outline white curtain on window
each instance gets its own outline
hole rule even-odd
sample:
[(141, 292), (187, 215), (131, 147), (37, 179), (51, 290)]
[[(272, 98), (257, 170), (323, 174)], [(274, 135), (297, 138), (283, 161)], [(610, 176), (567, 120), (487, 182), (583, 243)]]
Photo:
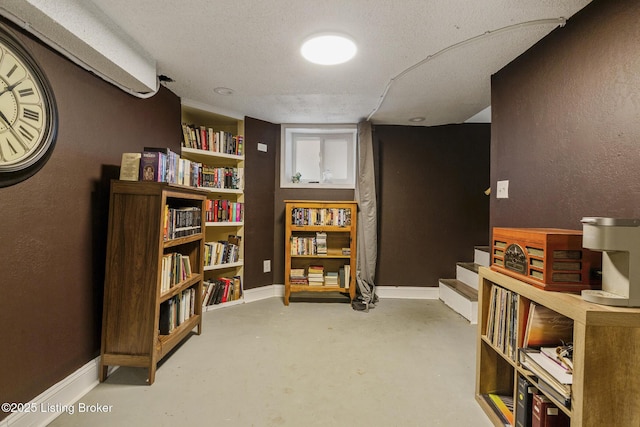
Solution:
[(375, 288), (374, 283), (377, 258), (377, 202), (376, 197), (373, 143), (372, 138), (372, 127), (370, 121), (363, 121), (358, 124), (358, 176), (356, 181), (355, 198), (358, 203), (357, 244), (357, 273), (362, 280), (357, 283), (364, 302), (367, 306), (375, 302)]

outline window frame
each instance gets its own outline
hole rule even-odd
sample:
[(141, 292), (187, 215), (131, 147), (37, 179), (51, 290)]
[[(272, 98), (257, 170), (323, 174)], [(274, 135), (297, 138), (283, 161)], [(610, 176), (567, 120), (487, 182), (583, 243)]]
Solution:
[[(315, 188), (338, 189), (355, 189), (355, 185), (357, 172), (356, 168), (357, 138), (357, 124), (332, 124), (328, 125), (312, 124), (300, 125), (302, 124), (282, 124), (281, 129), (280, 188)], [(293, 138), (294, 134), (299, 134), (320, 135), (322, 139), (329, 135), (343, 135), (351, 138), (347, 140), (347, 179), (340, 183), (332, 182), (302, 182), (296, 183), (292, 182), (293, 171), (295, 159), (295, 150)]]

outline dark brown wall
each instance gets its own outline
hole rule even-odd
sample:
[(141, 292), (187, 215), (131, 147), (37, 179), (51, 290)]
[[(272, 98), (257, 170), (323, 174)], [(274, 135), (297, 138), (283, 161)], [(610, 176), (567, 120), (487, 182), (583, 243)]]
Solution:
[[(33, 177), (14, 186), (0, 189), (0, 322), (2, 326), (0, 358), (0, 402), (27, 402), (99, 355), (106, 232), (108, 212), (108, 178), (118, 171), (122, 152), (141, 151), (146, 144), (179, 150), (180, 134), (180, 99), (166, 89), (148, 100), (137, 99), (102, 81), (15, 29), (17, 34), (44, 69), (53, 87), (59, 112), (59, 129), (56, 147), (48, 163)], [(0, 412), (0, 419), (8, 415)]]
[(596, 0), (569, 20), (565, 27), (558, 29), (495, 75), (492, 80), (492, 147), (491, 183), (494, 188), (497, 180), (509, 180), (509, 199), (491, 199), (491, 226), (546, 227), (581, 229), (580, 219), (585, 216), (640, 217), (640, 2), (620, 0), (614, 1)]
[(464, 124), (433, 127), (376, 126), (374, 136), (378, 141), (380, 153), (379, 248), (376, 284), (388, 286), (438, 286), (438, 278), (455, 278), (455, 263), (461, 261), (473, 261), (473, 246), (489, 244), (488, 232), (489, 198), (483, 193), (489, 186), (490, 125), (486, 124)]
[[(276, 153), (280, 135), (280, 126), (268, 122), (246, 117), (245, 122), (245, 225), (245, 260), (244, 289), (250, 289), (273, 284), (274, 220), (275, 166)], [(272, 260), (272, 272), (263, 273), (263, 260)], [(257, 146), (258, 142), (267, 145), (267, 152), (258, 151)]]

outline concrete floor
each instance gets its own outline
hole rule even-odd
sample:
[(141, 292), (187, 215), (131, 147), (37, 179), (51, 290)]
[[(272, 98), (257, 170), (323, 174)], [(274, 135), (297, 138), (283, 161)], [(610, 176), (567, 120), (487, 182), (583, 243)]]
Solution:
[[(257, 426), (421, 426), (492, 426), (474, 399), (476, 328), (437, 300), (385, 299), (367, 313), (353, 311), (348, 304), (324, 303), (292, 303), (286, 308), (279, 297), (221, 309), (203, 314), (203, 335), (191, 337), (160, 363), (153, 386), (145, 386), (146, 369), (121, 368), (77, 402), (73, 414), (63, 413), (50, 426)], [(79, 413), (80, 404), (107, 406), (107, 413)]]

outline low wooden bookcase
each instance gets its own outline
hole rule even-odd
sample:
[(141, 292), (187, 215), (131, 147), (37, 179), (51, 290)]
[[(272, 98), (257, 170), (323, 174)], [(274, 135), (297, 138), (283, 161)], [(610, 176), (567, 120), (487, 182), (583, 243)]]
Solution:
[[(477, 357), (475, 398), (496, 427), (504, 425), (484, 396), (492, 393), (512, 396), (516, 402), (517, 376), (530, 377), (531, 373), (511, 355), (494, 345), (486, 335), (489, 318), (492, 286), (498, 286), (518, 295), (514, 313), (514, 327), (516, 345), (522, 348), (528, 308), (534, 303), (547, 307), (573, 321), (574, 366), (570, 409), (560, 404), (556, 405), (571, 418), (571, 427), (640, 426), (640, 377), (637, 373), (640, 362), (640, 309), (612, 307), (585, 302), (579, 295), (541, 290), (531, 285), (482, 266), (479, 270), (479, 312), (477, 342)], [(558, 403), (552, 396), (548, 396), (553, 402)]]
[[(204, 228), (204, 205), (206, 193), (183, 186), (151, 182), (111, 181), (104, 296), (100, 368), (100, 381), (106, 380), (108, 366), (122, 366), (145, 367), (149, 369), (148, 384), (154, 383), (157, 362), (196, 328), (199, 335), (201, 331)], [(191, 271), (189, 275), (167, 267), (165, 259), (172, 254), (188, 258)], [(176, 217), (189, 218), (181, 223), (171, 222)], [(176, 278), (167, 281), (171, 275)]]
[[(357, 207), (357, 203), (353, 201), (319, 201), (285, 200), (285, 290), (284, 303), (288, 306), (291, 293), (300, 292), (338, 292), (348, 295), (351, 300), (355, 299)], [(313, 282), (309, 275), (309, 267), (321, 267), (323, 276), (340, 274), (337, 284), (325, 282)], [(292, 270), (303, 270), (308, 283), (299, 283), (292, 275)], [(326, 243), (322, 243), (323, 249), (318, 249), (315, 243), (319, 233), (326, 237)], [(346, 267), (344, 287), (341, 283), (341, 276)]]

